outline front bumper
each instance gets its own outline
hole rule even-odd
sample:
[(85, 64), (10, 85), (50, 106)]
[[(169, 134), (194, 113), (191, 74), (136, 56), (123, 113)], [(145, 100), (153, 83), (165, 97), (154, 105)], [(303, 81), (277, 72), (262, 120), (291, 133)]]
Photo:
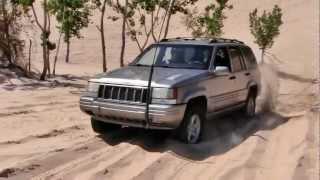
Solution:
[(148, 127), (145, 118), (145, 111), (146, 107), (145, 105), (129, 103), (122, 103), (118, 101), (111, 102), (102, 99), (98, 99), (90, 97), (80, 97), (80, 109), (84, 112), (92, 116), (96, 119), (102, 121), (110, 123), (119, 124), (127, 126), (156, 129), (172, 129), (177, 128), (180, 124), (183, 118), (185, 112), (186, 106), (185, 104), (177, 105), (166, 105), (150, 104), (149, 109), (149, 115), (150, 123)]

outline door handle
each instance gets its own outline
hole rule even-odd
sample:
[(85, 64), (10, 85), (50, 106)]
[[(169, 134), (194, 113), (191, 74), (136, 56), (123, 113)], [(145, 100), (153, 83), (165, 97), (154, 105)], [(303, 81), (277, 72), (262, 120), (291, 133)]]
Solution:
[(244, 74), (247, 76), (252, 75), (248, 72)]
[(236, 76), (232, 76), (228, 79), (232, 80), (236, 79)]

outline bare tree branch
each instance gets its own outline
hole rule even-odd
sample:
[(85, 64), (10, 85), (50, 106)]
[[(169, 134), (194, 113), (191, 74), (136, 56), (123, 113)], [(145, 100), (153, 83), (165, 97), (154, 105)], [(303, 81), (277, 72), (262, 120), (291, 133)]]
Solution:
[[(143, 48), (142, 48), (140, 43), (136, 36), (134, 37), (136, 38), (133, 38), (136, 43), (138, 47), (141, 52), (143, 51)], [(128, 21), (129, 20), (126, 20), (126, 24), (128, 29), (129, 29), (130, 32), (132, 32), (132, 30)]]
[(100, 33), (101, 31), (101, 30), (100, 26), (97, 25), (95, 26)]
[(31, 8), (33, 13), (36, 23), (41, 30), (42, 31), (44, 31), (44, 29), (40, 23), (38, 18), (33, 4), (32, 3)]
[(171, 10), (175, 2), (175, 0), (171, 0), (169, 7), (167, 11), (168, 11), (168, 16), (165, 29), (164, 37), (162, 38), (166, 38), (169, 30), (170, 22), (172, 13)]

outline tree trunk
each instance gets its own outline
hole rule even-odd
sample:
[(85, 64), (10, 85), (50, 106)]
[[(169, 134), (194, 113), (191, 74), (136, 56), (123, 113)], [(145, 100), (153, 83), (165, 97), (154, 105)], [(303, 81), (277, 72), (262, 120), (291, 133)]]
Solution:
[(50, 58), (50, 51), (48, 47), (47, 48), (47, 60), (48, 64), (47, 69), (47, 74), (50, 79), (51, 76), (51, 71)]
[(163, 38), (165, 39), (167, 37), (169, 30), (171, 17), (172, 13), (171, 10), (175, 2), (175, 0), (171, 0), (171, 2), (168, 9), (168, 17), (166, 22), (166, 26), (164, 36)]
[(106, 8), (106, 6), (107, 0), (104, 0), (103, 3), (102, 9), (101, 10), (100, 25), (100, 29), (99, 29), (101, 36), (102, 55), (103, 67), (103, 72), (107, 72), (107, 68), (106, 51), (106, 44), (105, 40), (104, 25), (104, 19)]
[(56, 51), (55, 57), (54, 57), (53, 72), (52, 73), (54, 77), (56, 74), (56, 64), (57, 62), (60, 49), (62, 34), (60, 31), (58, 42), (58, 45)]
[(265, 49), (262, 49), (261, 58), (261, 63), (263, 66), (264, 62)]
[(47, 31), (47, 0), (44, 0), (43, 3), (44, 23), (42, 29), (42, 42), (43, 60), (43, 69), (40, 78), (40, 80), (45, 80), (46, 78), (48, 67), (47, 47), (48, 35), (46, 31)]
[[(47, 28), (46, 32), (48, 33), (47, 41), (48, 43), (46, 44), (50, 43), (49, 41), (49, 37), (51, 33), (50, 31), (51, 27), (51, 21), (49, 12), (47, 12), (47, 17), (46, 15), (47, 21)], [(51, 70), (50, 55), (50, 49), (47, 44), (47, 55), (48, 71), (48, 75), (49, 79), (51, 75)]]
[(29, 49), (28, 64), (28, 72), (30, 75), (31, 71), (31, 57), (32, 45), (32, 41), (30, 38), (29, 43)]
[(40, 78), (40, 80), (45, 80), (46, 78), (48, 66), (47, 61), (47, 54), (46, 41), (44, 37), (42, 43), (43, 43), (42, 47), (43, 55), (43, 68)]
[(67, 49), (66, 56), (66, 60), (65, 58), (66, 63), (69, 63), (70, 49), (70, 39), (69, 39), (66, 41), (67, 45)]
[(5, 32), (6, 45), (8, 50), (9, 51), (5, 52), (6, 55), (8, 59), (9, 64), (10, 65), (8, 66), (13, 65), (12, 55), (11, 40), (10, 36), (9, 27), (10, 26), (8, 20), (8, 16), (6, 7), (7, 1), (5, 0), (1, 3), (1, 9), (3, 16), (3, 20), (4, 24), (3, 22), (4, 27), (3, 28)]
[(127, 10), (128, 0), (126, 0), (125, 3), (125, 7), (124, 11), (125, 11), (123, 16), (122, 29), (122, 43), (120, 57), (120, 66), (123, 67), (124, 65), (124, 58), (126, 43), (126, 25), (127, 17), (126, 13), (127, 15)]

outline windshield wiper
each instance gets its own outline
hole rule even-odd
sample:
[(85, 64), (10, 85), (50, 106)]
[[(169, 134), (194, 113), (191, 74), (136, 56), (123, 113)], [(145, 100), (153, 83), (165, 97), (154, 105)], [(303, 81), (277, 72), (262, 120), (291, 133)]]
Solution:
[(184, 69), (200, 69), (198, 68), (187, 66), (172, 66), (166, 65), (162, 65), (160, 66), (154, 66), (156, 67), (169, 68)]
[(150, 65), (142, 64), (134, 64), (131, 66), (135, 66), (146, 67), (150, 67)]
[(159, 66), (154, 66), (156, 67), (169, 68), (181, 68), (179, 67), (166, 65), (157, 65)]

